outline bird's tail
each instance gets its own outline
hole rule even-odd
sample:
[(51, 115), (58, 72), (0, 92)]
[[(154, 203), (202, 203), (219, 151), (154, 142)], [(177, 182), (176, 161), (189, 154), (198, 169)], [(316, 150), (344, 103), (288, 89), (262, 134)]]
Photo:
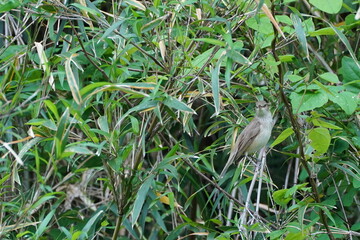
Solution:
[(220, 174), (220, 179), (223, 178), (231, 164), (233, 163), (237, 155), (238, 149), (236, 148), (232, 148), (234, 149), (231, 149), (230, 155), (228, 160), (225, 166)]

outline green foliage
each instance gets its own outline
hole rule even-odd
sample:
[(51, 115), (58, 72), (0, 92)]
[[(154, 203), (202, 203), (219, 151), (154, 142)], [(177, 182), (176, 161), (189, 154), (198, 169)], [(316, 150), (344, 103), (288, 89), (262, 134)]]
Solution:
[[(360, 67), (358, 45), (360, 20), (354, 18), (358, 7), (355, 2), (338, 0), (331, 1), (311, 0), (306, 4), (294, 0), (252, 1), (144, 1), (136, 0), (114, 1), (12, 1), (0, 1), (0, 107), (0, 127), (1, 239), (233, 239), (312, 239), (359, 238), (359, 228), (360, 144), (359, 117)], [(240, 132), (254, 114), (254, 102), (263, 99), (269, 102), (276, 119), (266, 163), (254, 161), (249, 157), (232, 166), (222, 180), (218, 177), (229, 156), (229, 149)]]

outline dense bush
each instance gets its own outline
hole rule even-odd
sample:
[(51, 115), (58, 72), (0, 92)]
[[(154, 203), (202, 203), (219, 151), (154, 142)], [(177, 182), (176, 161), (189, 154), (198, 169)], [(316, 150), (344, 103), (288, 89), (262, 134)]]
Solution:
[[(220, 1), (216, 0), (186, 1), (104, 1), (100, 0), (58, 1), (11, 0), (0, 3), (0, 80), (1, 223), (0, 228), (1, 239), (309, 239), (359, 239), (360, 136), (359, 93), (360, 88), (359, 37), (360, 22), (355, 16), (358, 4), (349, 0)], [(218, 176), (229, 157), (229, 150), (236, 137), (254, 114), (254, 103), (262, 98), (269, 102), (276, 121), (267, 151), (244, 159), (231, 167), (223, 179)]]

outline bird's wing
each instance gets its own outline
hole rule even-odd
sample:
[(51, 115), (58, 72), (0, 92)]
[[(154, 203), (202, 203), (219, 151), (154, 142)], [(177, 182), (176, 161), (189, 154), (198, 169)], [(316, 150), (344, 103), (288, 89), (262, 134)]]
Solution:
[(220, 175), (221, 179), (225, 174), (230, 166), (234, 161), (236, 159), (241, 156), (252, 143), (254, 139), (258, 134), (260, 131), (260, 123), (257, 118), (254, 118), (245, 128), (237, 138), (235, 144), (232, 146), (229, 158), (227, 162)]
[(246, 152), (246, 151), (253, 142), (255, 138), (259, 133), (260, 131), (260, 123), (258, 119), (256, 118), (254, 118), (246, 128), (242, 131), (237, 140), (235, 145), (238, 149), (236, 154), (236, 158), (240, 157), (242, 154)]

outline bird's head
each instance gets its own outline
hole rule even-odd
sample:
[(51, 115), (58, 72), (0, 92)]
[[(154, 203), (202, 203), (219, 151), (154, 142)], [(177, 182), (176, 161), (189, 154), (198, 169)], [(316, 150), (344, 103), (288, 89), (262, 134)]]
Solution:
[(269, 115), (270, 114), (271, 114), (269, 110), (269, 104), (267, 102), (263, 101), (260, 101), (256, 102), (256, 116), (260, 117), (264, 117)]

